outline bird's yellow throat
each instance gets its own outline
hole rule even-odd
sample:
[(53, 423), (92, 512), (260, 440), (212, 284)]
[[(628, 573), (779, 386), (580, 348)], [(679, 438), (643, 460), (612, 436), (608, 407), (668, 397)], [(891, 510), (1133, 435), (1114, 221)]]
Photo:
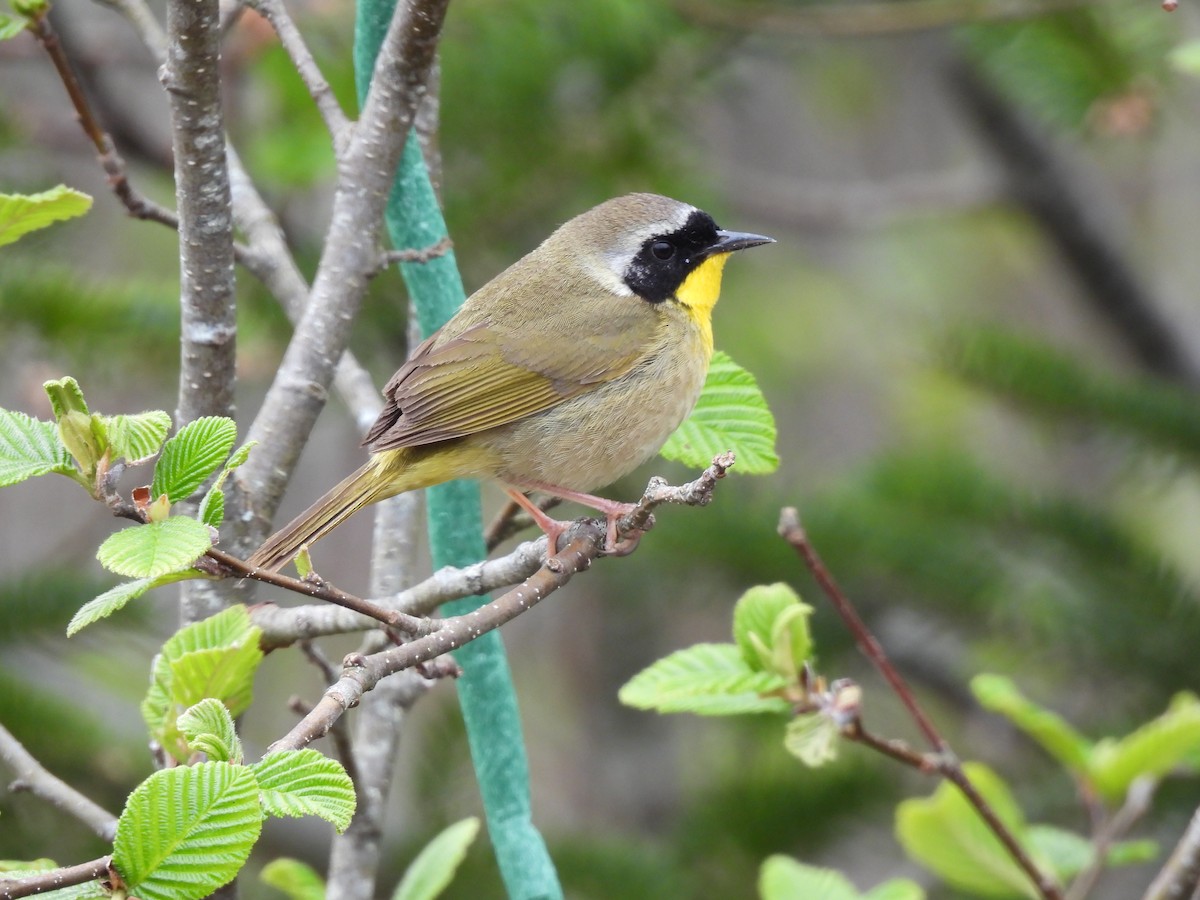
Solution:
[(712, 311), (719, 298), (723, 269), (730, 253), (720, 253), (705, 260), (688, 275), (676, 293), (676, 299), (683, 306), (694, 323), (699, 327), (706, 351), (711, 355), (713, 348), (711, 317)]

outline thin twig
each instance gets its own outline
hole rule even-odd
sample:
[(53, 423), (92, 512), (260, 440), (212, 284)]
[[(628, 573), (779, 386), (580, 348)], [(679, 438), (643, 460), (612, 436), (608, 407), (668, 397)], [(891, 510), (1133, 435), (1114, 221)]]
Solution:
[(587, 568), (600, 553), (604, 543), (604, 529), (593, 521), (574, 524), (568, 534), (573, 535), (562, 551), (546, 560), (542, 568), (522, 584), (470, 613), (443, 620), (441, 629), (432, 634), (396, 648), (350, 660), (337, 684), (329, 689), (310, 715), (273, 745), (272, 749), (298, 749), (323, 736), (344, 712), (358, 703), (363, 695), (385, 677), (441, 656), (494, 629), (534, 606), (568, 582), (574, 574)]
[(436, 623), (385, 607), (341, 590), (328, 583), (313, 578), (299, 579), (249, 566), (243, 560), (211, 547), (205, 555), (222, 566), (227, 574), (249, 578), (329, 602), (369, 617), (405, 633), (416, 636), (430, 633), (438, 627)]
[(893, 689), (939, 757), (938, 772), (955, 784), (1033, 883), (1044, 900), (1062, 900), (1061, 889), (1050, 876), (1042, 872), (968, 777), (949, 745), (920, 706), (913, 693), (886, 655), (882, 647), (860, 617), (847, 596), (843, 593), (813, 547), (800, 523), (797, 511), (793, 508), (782, 509), (778, 531), (781, 536), (794, 548), (851, 632), (858, 646)]
[(284, 49), (313, 100), (333, 140), (335, 150), (340, 154), (351, 124), (330, 85), (304, 41), (300, 32), (281, 0), (249, 0), (248, 5), (263, 15), (275, 31)]
[(1190, 900), (1200, 887), (1200, 808), (1193, 815), (1188, 825), (1165, 865), (1155, 878), (1143, 896), (1141, 900)]
[(337, 363), (348, 342), (351, 328), (366, 290), (367, 274), (375, 263), (383, 211), (403, 145), (432, 63), (448, 0), (414, 0), (398, 7), (376, 60), (375, 73), (359, 119), (341, 159), (329, 227), (308, 303), (248, 437), (261, 442), (257, 452), (231, 478), (236, 501), (255, 512), (254, 522), (265, 534), (325, 399)]
[(1089, 896), (1107, 866), (1109, 853), (1114, 843), (1126, 834), (1135, 823), (1144, 816), (1149, 809), (1159, 783), (1156, 778), (1144, 776), (1134, 780), (1129, 787), (1121, 807), (1113, 814), (1104, 820), (1092, 838), (1092, 859), (1088, 866), (1081, 871), (1069, 886), (1064, 900), (1082, 900)]
[(386, 249), (381, 252), (376, 268), (370, 273), (370, 277), (374, 277), (393, 265), (400, 263), (415, 263), (422, 264), (443, 256), (453, 248), (453, 241), (447, 236), (429, 246), (422, 248), (394, 249)]
[(111, 842), (115, 835), (117, 818), (45, 769), (6, 728), (0, 725), (0, 758), (14, 773), (19, 783), (19, 787), (49, 802), (81, 822), (106, 842)]
[(132, 216), (140, 219), (159, 222), (173, 229), (178, 229), (178, 219), (174, 212), (149, 200), (134, 188), (128, 178), (124, 161), (117, 152), (109, 135), (100, 124), (50, 22), (43, 12), (30, 19), (28, 27), (44, 48), (60, 78), (77, 115), (80, 125), (97, 152), (98, 158), (114, 193)]
[[(464, 597), (484, 594), (519, 582), (537, 570), (545, 557), (547, 540), (544, 536), (521, 544), (506, 556), (484, 561), (462, 568), (445, 567), (414, 586), (375, 601), (381, 606), (418, 616), (428, 615), (443, 603)], [(272, 605), (260, 605), (251, 610), (252, 621), (263, 631), (261, 643), (264, 647), (275, 648), (286, 646), (303, 639), (360, 631), (375, 626), (375, 620), (339, 607), (324, 605), (309, 605), (285, 608)]]
[(0, 875), (0, 900), (12, 900), (85, 883), (107, 877), (110, 871), (110, 857), (103, 857), (92, 861), (72, 866), (49, 870), (16, 878), (11, 878)]
[[(440, 657), (493, 630), (536, 605), (590, 565), (602, 552), (606, 538), (606, 522), (593, 519), (579, 519), (565, 532), (566, 545), (560, 552), (547, 558), (540, 568), (516, 587), (471, 612), (439, 621), (440, 627), (433, 633), (380, 653), (348, 658), (341, 678), (318, 703), (311, 714), (274, 745), (275, 749), (297, 749), (323, 736), (344, 711), (352, 707), (384, 677)], [(695, 481), (673, 488), (657, 477), (652, 479), (635, 511), (618, 523), (618, 538), (649, 529), (651, 510), (665, 502), (702, 506), (710, 502), (717, 481), (733, 463), (733, 454), (721, 454)]]

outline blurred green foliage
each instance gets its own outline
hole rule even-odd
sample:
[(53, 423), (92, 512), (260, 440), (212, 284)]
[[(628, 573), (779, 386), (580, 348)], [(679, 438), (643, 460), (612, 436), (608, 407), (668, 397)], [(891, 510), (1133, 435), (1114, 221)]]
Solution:
[[(781, 425), (782, 473), (774, 480), (729, 479), (706, 510), (664, 510), (653, 536), (631, 560), (599, 566), (577, 590), (603, 593), (605, 614), (588, 637), (607, 666), (555, 727), (584, 730), (594, 714), (589, 701), (615, 707), (616, 686), (649, 661), (703, 634), (725, 640), (729, 605), (748, 584), (788, 579), (819, 609), (812, 623), (826, 673), (855, 672), (858, 659), (773, 529), (781, 503), (796, 503), (819, 551), (873, 621), (908, 612), (940, 638), (901, 658), (950, 724), (965, 708), (964, 670), (1023, 671), (1044, 696), (1071, 696), (1080, 727), (1140, 721), (1176, 689), (1194, 683), (1194, 648), (1200, 635), (1196, 573), (1170, 542), (1193, 548), (1195, 522), (1137, 501), (1158, 488), (1180, 494), (1196, 490), (1200, 426), (1193, 391), (1124, 371), (1084, 336), (1070, 355), (1036, 332), (974, 326), (1019, 317), (1001, 304), (1020, 291), (1050, 306), (1064, 299), (1033, 280), (1045, 263), (1038, 236), (1018, 215), (990, 207), (904, 217), (864, 235), (797, 236), (745, 279), (731, 266), (717, 339), (758, 377)], [(752, 217), (756, 202), (711, 165), (699, 139), (721, 78), (738, 65), (798, 56), (814, 45), (706, 31), (686, 20), (686, 4), (613, 0), (481, 2), (453, 2), (442, 52), (441, 133), (447, 215), (470, 285), (479, 285), (572, 213), (626, 189), (652, 189)], [(777, 724), (704, 722), (704, 739), (674, 736), (681, 770), (644, 775), (678, 780), (674, 806), (633, 811), (628, 822), (562, 828), (550, 838), (567, 888), (579, 897), (751, 897), (761, 859), (778, 851), (808, 860), (909, 789), (891, 769), (856, 753), (821, 773), (804, 771), (780, 748)], [(0, 256), (0, 319), (14, 356), (160, 387), (163, 405), (172, 402), (178, 326), (172, 256), (144, 251), (148, 224), (130, 222), (103, 263), (54, 236)], [(1097, 4), (1033, 20), (983, 23), (955, 31), (959, 46), (1020, 106), (1057, 134), (1091, 133), (1102, 152), (1113, 135), (1133, 134), (1142, 149), (1118, 146), (1144, 164), (1176, 75), (1167, 65), (1175, 21), (1149, 3)], [(256, 47), (231, 90), (230, 129), (311, 273), (333, 158), (318, 115), (278, 46)], [(60, 628), (97, 585), (10, 576), (0, 607), (6, 655), (0, 719), (56, 770), (116, 805), (122, 793), (91, 759), (131, 738), (103, 716), (30, 690), (11, 648), (30, 645), (65, 657), (81, 652), (28, 629), (48, 621)], [(828, 112), (852, 149), (813, 168), (826, 180), (857, 161), (870, 173), (897, 138), (870, 125), (895, 95), (880, 88), (904, 79), (875, 40), (838, 44), (826, 69), (769, 89), (780, 120), (805, 104)], [(413, 792), (422, 815), (404, 842), (413, 849), (476, 802), (460, 722), (448, 703), (422, 716)], [(239, 276), (241, 366), (252, 391), (262, 386), (287, 335), (282, 316), (245, 274)], [(389, 272), (376, 279), (355, 347), (386, 377), (403, 349), (402, 287)], [(297, 15), (323, 70), (344, 104), (352, 94), (348, 10), (317, 5)], [(23, 796), (0, 817), (0, 845), (30, 857), (62, 826), (58, 814)], [(499, 884), (484, 847), (475, 846), (448, 896), (499, 897)], [(1073, 802), (1048, 790), (1032, 751), (1011, 759), (1035, 805)], [(6, 150), (33, 139), (7, 107), (0, 114), (0, 146)], [(620, 714), (615, 728), (633, 744), (666, 727)], [(152, 646), (131, 660), (111, 650), (127, 680), (144, 684)], [(1113, 127), (1112, 104), (1133, 99), (1138, 115)], [(739, 146), (777, 143), (771, 133), (739, 135)], [(613, 496), (635, 496), (643, 485), (631, 477)], [(655, 465), (676, 480), (687, 470)]]

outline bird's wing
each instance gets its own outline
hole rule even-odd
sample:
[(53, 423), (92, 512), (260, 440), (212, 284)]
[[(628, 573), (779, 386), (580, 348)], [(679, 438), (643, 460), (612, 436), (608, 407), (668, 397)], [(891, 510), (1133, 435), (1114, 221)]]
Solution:
[(658, 322), (637, 308), (639, 301), (607, 305), (609, 309), (578, 310), (571, 317), (551, 312), (534, 315), (507, 315), (502, 323), (487, 317), (451, 336), (439, 332), (420, 345), (384, 388), (385, 408), (363, 442), (376, 451), (427, 444), (472, 434), (525, 418), (627, 373), (643, 358), (658, 336)]

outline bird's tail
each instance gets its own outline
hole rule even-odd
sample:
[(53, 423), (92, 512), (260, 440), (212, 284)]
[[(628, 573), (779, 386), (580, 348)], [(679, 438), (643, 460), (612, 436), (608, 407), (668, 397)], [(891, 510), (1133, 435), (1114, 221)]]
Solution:
[(385, 479), (380, 477), (376, 460), (372, 459), (342, 481), (286, 526), (271, 537), (246, 560), (248, 566), (273, 572), (280, 569), (295, 557), (303, 545), (309, 545), (322, 538), (352, 515), (364, 507), (394, 493)]

